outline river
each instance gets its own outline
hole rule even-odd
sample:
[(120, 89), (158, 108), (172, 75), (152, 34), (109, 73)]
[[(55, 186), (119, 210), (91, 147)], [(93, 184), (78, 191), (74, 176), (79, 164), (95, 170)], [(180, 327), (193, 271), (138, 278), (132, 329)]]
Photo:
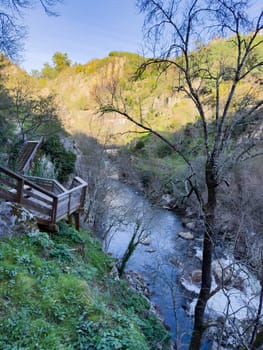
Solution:
[[(78, 172), (84, 178), (93, 179), (95, 190), (100, 189), (103, 193), (101, 202), (95, 198), (93, 204), (99, 203), (103, 211), (96, 220), (97, 231), (106, 251), (110, 253), (117, 259), (122, 258), (133, 234), (137, 229), (137, 236), (141, 234), (140, 241), (144, 244), (139, 244), (126, 265), (126, 272), (131, 271), (138, 272), (147, 284), (150, 292), (150, 299), (157, 307), (159, 313), (171, 331), (172, 338), (177, 345), (177, 349), (184, 350), (189, 349), (189, 342), (192, 331), (192, 318), (188, 313), (189, 304), (192, 311), (199, 291), (199, 282), (193, 279), (195, 271), (200, 278), (201, 259), (201, 236), (195, 232), (193, 240), (187, 240), (180, 237), (179, 233), (188, 231), (183, 226), (179, 217), (170, 211), (152, 206), (143, 193), (124, 183), (119, 180), (117, 168), (112, 160), (101, 151), (94, 156), (94, 149), (84, 143), (82, 148), (93, 149), (84, 155), (81, 148), (78, 155)], [(214, 322), (219, 317), (227, 322), (222, 324), (222, 331), (217, 326), (213, 331), (213, 336), (218, 342), (218, 348), (223, 344), (222, 349), (236, 349), (238, 344), (245, 344), (250, 336), (247, 332), (247, 323), (249, 319), (252, 323), (258, 309), (261, 286), (255, 275), (250, 272), (245, 264), (236, 261), (232, 253), (230, 244), (229, 250), (222, 246), (215, 247), (215, 254), (212, 266), (213, 270), (212, 283), (213, 290), (218, 287), (215, 276), (220, 280), (229, 275), (231, 279), (225, 281), (226, 288), (221, 289), (210, 298), (207, 305), (207, 317)], [(202, 350), (212, 349), (213, 345), (206, 338), (202, 346)], [(242, 338), (236, 329), (243, 329)], [(231, 311), (229, 315), (229, 304)], [(103, 180), (99, 181), (102, 175)]]
[(178, 282), (178, 271), (183, 266), (182, 262), (188, 255), (194, 253), (188, 251), (189, 243), (178, 236), (178, 232), (185, 231), (179, 218), (173, 213), (167, 210), (158, 208), (152, 206), (142, 193), (137, 192), (129, 186), (111, 178), (109, 182), (105, 204), (108, 209), (101, 218), (101, 222), (103, 225), (104, 232), (108, 232), (104, 240), (105, 249), (113, 255), (117, 259), (122, 257), (133, 234), (137, 227), (137, 235), (141, 234), (141, 240), (144, 244), (139, 244), (126, 265), (126, 271), (132, 270), (140, 273), (147, 284), (151, 295), (151, 301), (155, 304), (161, 316), (169, 327), (174, 341), (178, 344), (180, 349), (187, 349), (191, 331), (191, 319), (187, 314), (185, 310), (186, 301), (187, 297)]

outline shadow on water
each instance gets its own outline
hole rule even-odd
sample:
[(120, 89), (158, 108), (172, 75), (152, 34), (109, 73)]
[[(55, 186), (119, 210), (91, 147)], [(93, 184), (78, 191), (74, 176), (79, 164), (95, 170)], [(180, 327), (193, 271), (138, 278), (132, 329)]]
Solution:
[(126, 271), (130, 270), (139, 272), (147, 284), (151, 294), (151, 300), (157, 307), (159, 313), (171, 330), (172, 338), (179, 346), (181, 350), (188, 349), (192, 325), (192, 320), (186, 313), (187, 296), (184, 290), (180, 286), (178, 282), (178, 275), (184, 268), (187, 257), (188, 242), (178, 237), (177, 233), (184, 230), (180, 220), (176, 215), (166, 210), (152, 207), (149, 203), (143, 196), (126, 185), (114, 180), (110, 181), (105, 203), (108, 210), (101, 218), (101, 222), (104, 223), (104, 232), (108, 232), (104, 241), (105, 249), (109, 252), (116, 258), (121, 258), (125, 251), (135, 228), (135, 222), (140, 221), (140, 226), (143, 233), (142, 240), (144, 244), (139, 244), (131, 257), (128, 261), (126, 267)]

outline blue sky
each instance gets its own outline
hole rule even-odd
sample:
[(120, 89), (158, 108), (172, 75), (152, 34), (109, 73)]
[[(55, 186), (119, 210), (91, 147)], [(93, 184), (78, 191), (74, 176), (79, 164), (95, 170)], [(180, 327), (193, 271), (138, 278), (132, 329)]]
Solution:
[(64, 4), (57, 7), (60, 17), (52, 17), (46, 16), (43, 10), (39, 7), (33, 10), (29, 10), (24, 17), (24, 22), (28, 29), (28, 36), (25, 42), (25, 50), (23, 54), (23, 59), (20, 65), (29, 72), (33, 69), (41, 69), (46, 61), (51, 63), (51, 57), (57, 51), (67, 53), (72, 62), (85, 63), (93, 58), (101, 58), (107, 56), (110, 51), (118, 50), (119, 51), (142, 52), (142, 30), (143, 18), (138, 12), (135, 6), (135, 0), (64, 0)]

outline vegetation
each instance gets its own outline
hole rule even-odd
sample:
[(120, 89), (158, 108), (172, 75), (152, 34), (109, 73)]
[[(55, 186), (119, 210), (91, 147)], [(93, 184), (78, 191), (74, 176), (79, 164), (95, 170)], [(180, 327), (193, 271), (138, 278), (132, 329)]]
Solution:
[[(261, 32), (263, 27), (261, 11), (256, 19), (250, 18), (247, 3), (236, 1), (203, 2), (194, 0), (187, 3), (183, 1), (165, 1), (141, 0), (137, 2), (140, 11), (145, 14), (145, 35), (154, 48), (155, 57), (147, 60), (138, 68), (136, 75), (141, 81), (150, 66), (150, 73), (157, 69), (160, 75), (171, 74), (173, 78), (173, 88), (178, 94), (182, 93), (191, 100), (196, 111), (201, 138), (201, 153), (205, 160), (198, 171), (204, 179), (205, 193), (200, 185), (191, 157), (186, 156), (181, 142), (174, 143), (150, 124), (145, 116), (145, 108), (141, 100), (136, 100), (138, 108), (134, 108), (135, 103), (125, 96), (122, 85), (115, 82), (105, 88), (99, 99), (101, 113), (116, 113), (145, 131), (151, 133), (171, 148), (185, 163), (188, 169), (185, 179), (185, 198), (195, 197), (203, 223), (204, 237), (202, 260), (202, 278), (200, 291), (195, 309), (193, 331), (189, 349), (200, 349), (203, 335), (206, 329), (204, 320), (207, 303), (212, 294), (212, 259), (218, 232), (216, 223), (219, 219), (217, 208), (219, 196), (219, 187), (225, 180), (228, 168), (233, 167), (241, 160), (261, 154), (260, 139), (257, 135), (257, 129), (263, 126), (259, 110), (263, 104), (260, 94), (262, 87), (258, 86), (248, 91), (242, 87), (243, 83), (262, 71), (263, 61), (262, 48), (263, 40)], [(229, 37), (226, 52), (217, 51), (217, 61), (206, 43), (206, 39), (219, 33)], [(234, 143), (235, 131), (241, 127), (242, 135), (238, 139), (239, 143)], [(166, 154), (161, 150), (158, 155), (162, 157)], [(233, 49), (233, 55), (229, 56), (229, 49)], [(246, 132), (249, 124), (250, 132)]]
[[(69, 175), (74, 171), (76, 157), (74, 153), (66, 150), (60, 141), (60, 137), (65, 136), (66, 132), (62, 124), (62, 120), (58, 117), (59, 109), (55, 95), (45, 92), (44, 94), (38, 80), (22, 71), (16, 66), (12, 64), (7, 59), (2, 64), (2, 71), (3, 83), (0, 87), (0, 102), (1, 106), (0, 119), (1, 128), (0, 133), (0, 145), (1, 155), (0, 160), (2, 164), (5, 164), (14, 169), (16, 169), (17, 156), (21, 149), (23, 143), (27, 140), (37, 140), (43, 135), (45, 139), (45, 145), (42, 149), (53, 163), (53, 173), (59, 181), (65, 181)], [(43, 173), (43, 165), (40, 160), (35, 162), (35, 167), (32, 171), (32, 174), (39, 175), (39, 171)]]
[(53, 79), (57, 77), (59, 72), (60, 73), (62, 72), (66, 69), (70, 67), (71, 63), (70, 59), (68, 57), (67, 53), (56, 52), (52, 57), (53, 66), (48, 63), (45, 63), (43, 68), (42, 68), (41, 72), (35, 71), (33, 72), (33, 76), (42, 78), (43, 79)]
[[(66, 53), (55, 52), (51, 64), (45, 64), (41, 72), (36, 72), (25, 81), (18, 69), (1, 62), (1, 73), (8, 67), (17, 80), (16, 84), (6, 78), (0, 89), (0, 138), (1, 162), (8, 160), (13, 141), (49, 133), (50, 128), (56, 132), (47, 139), (45, 150), (56, 167), (52, 171), (62, 182), (74, 168), (75, 155), (62, 147), (56, 128), (63, 121), (69, 132), (80, 131), (95, 137), (102, 143), (130, 144), (128, 148), (121, 151), (121, 171), (126, 179), (132, 163), (138, 169), (140, 180), (149, 195), (156, 201), (164, 194), (170, 194), (178, 206), (183, 203), (193, 208), (196, 216), (201, 218), (204, 238), (201, 290), (195, 312), (195, 322), (190, 348), (199, 349), (206, 327), (204, 318), (207, 301), (215, 291), (211, 291), (211, 263), (216, 244), (224, 244), (222, 237), (233, 244), (237, 258), (245, 259), (247, 264), (256, 270), (260, 262), (260, 243), (257, 247), (253, 241), (262, 242), (261, 197), (257, 190), (261, 185), (262, 168), (257, 160), (262, 158), (262, 66), (263, 62), (262, 13), (250, 22), (247, 15), (249, 2), (231, 1), (194, 1), (187, 2), (174, 0), (164, 1), (140, 0), (136, 3), (145, 15), (145, 31), (158, 56), (145, 60), (137, 54), (113, 51), (104, 59), (95, 59), (84, 65), (72, 65)], [(10, 323), (3, 323), (2, 341), (8, 343), (8, 338), (13, 342), (9, 348), (28, 348), (27, 339), (43, 339), (42, 347), (86, 348), (155, 348), (158, 341), (153, 334), (160, 334), (160, 339), (167, 336), (152, 324), (152, 317), (147, 312), (147, 324), (138, 319), (144, 311), (128, 301), (130, 291), (120, 297), (119, 284), (106, 278), (98, 253), (83, 253), (83, 239), (71, 245), (64, 236), (52, 239), (44, 234), (37, 237), (28, 237), (24, 240), (6, 241), (2, 254), (7, 260), (7, 273), (3, 269), (4, 283), (2, 292), (3, 316)], [(98, 217), (101, 204), (99, 191), (105, 193), (105, 186), (98, 177), (103, 173), (102, 157), (103, 147), (95, 154), (93, 140), (86, 148), (85, 158), (95, 165), (89, 175), (96, 173), (89, 185), (93, 192), (86, 215), (87, 220)], [(3, 21), (4, 10), (0, 17), (5, 32), (0, 33), (3, 52), (10, 56), (16, 55), (23, 27), (15, 21), (19, 31), (9, 31), (11, 16), (7, 13), (7, 22)], [(46, 263), (52, 263), (56, 272), (51, 272), (47, 282), (42, 282), (34, 264), (38, 251)], [(3, 10), (13, 4), (15, 13), (34, 2), (3, 2)], [(101, 290), (108, 296), (117, 295), (122, 301), (106, 304), (100, 295)], [(249, 345), (261, 337), (260, 325), (257, 321)], [(86, 267), (75, 268), (76, 255), (81, 262), (91, 263), (91, 271)], [(109, 118), (99, 119), (95, 112), (99, 102), (101, 113), (110, 113)], [(18, 284), (23, 297), (27, 292), (30, 298), (18, 298), (18, 292), (9, 287)], [(40, 1), (47, 11), (57, 1)], [(86, 296), (90, 283), (95, 289), (95, 294)], [(133, 135), (143, 128), (143, 136), (135, 140)], [(55, 278), (60, 289), (66, 290), (65, 297), (55, 287)], [(63, 304), (66, 299), (71, 300), (72, 310)], [(123, 314), (122, 307), (128, 307), (128, 316)], [(74, 297), (67, 292), (75, 286)], [(22, 249), (30, 246), (32, 251), (25, 253)], [(27, 267), (27, 273), (20, 269), (20, 264)], [(21, 86), (30, 86), (30, 92), (25, 91)], [(133, 296), (138, 304), (145, 303)], [(93, 267), (91, 256), (97, 261)], [(38, 302), (42, 306), (36, 311)], [(30, 318), (29, 326), (24, 322)], [(127, 250), (127, 258), (132, 250)], [(79, 305), (85, 312), (80, 312)]]
[(57, 173), (57, 177), (59, 181), (64, 182), (70, 174), (74, 172), (75, 166), (76, 156), (72, 151), (66, 150), (60, 141), (59, 137), (58, 135), (54, 135), (49, 138), (46, 141), (43, 147), (43, 149), (47, 155), (49, 155), (52, 162), (54, 163), (55, 167), (55, 172)]
[(50, 237), (46, 232), (35, 235), (23, 235), (0, 242), (1, 277), (0, 298), (1, 311), (0, 320), (0, 349), (48, 349), (52, 350), (63, 349), (156, 349), (158, 344), (162, 344), (164, 349), (169, 349), (169, 336), (155, 316), (150, 311), (150, 305), (144, 297), (127, 288), (125, 281), (115, 281), (109, 274), (114, 264), (113, 260), (102, 252), (100, 244), (96, 241), (86, 232), (78, 232), (61, 222), (59, 232)]

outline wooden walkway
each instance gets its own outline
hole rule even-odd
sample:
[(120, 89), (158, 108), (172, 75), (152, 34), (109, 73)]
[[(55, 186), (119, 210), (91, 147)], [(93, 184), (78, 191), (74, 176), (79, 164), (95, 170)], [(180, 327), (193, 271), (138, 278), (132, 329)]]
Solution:
[[(66, 189), (57, 180), (21, 175), (3, 166), (0, 166), (0, 198), (8, 201), (15, 202), (20, 204), (32, 212), (38, 223), (50, 230), (55, 231), (58, 229), (56, 223), (66, 217), (71, 223), (74, 214), (76, 228), (79, 229), (79, 213), (83, 211), (87, 187), (87, 183), (79, 177), (75, 177), (72, 182), (70, 189)], [(42, 141), (35, 142), (33, 141), (27, 143), (24, 147), (19, 160), (19, 168), (22, 173), (29, 167)]]
[(42, 146), (44, 137), (41, 137), (41, 139), (37, 141), (29, 141), (25, 142), (19, 154), (17, 164), (17, 170), (18, 172), (23, 174), (26, 170), (30, 168), (39, 148)]

